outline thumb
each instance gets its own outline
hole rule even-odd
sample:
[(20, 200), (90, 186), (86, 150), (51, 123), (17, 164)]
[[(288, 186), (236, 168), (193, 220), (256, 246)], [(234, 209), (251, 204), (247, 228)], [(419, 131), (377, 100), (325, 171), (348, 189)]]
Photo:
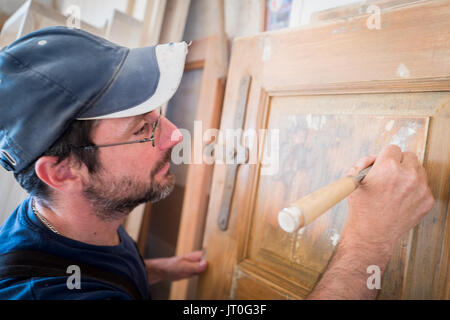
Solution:
[(204, 272), (207, 268), (207, 261), (205, 260), (200, 260), (202, 261), (195, 262), (191, 262), (185, 261), (183, 269), (184, 269), (184, 273), (185, 273), (183, 277), (187, 277), (191, 276)]
[(368, 167), (374, 163), (376, 158), (375, 156), (367, 156), (363, 158), (362, 158), (356, 162), (353, 166), (346, 171), (344, 175), (347, 176), (355, 176), (362, 170)]
[(198, 266), (198, 272), (201, 273), (199, 272), (204, 272), (207, 268), (208, 263), (207, 262), (206, 260), (201, 260)]

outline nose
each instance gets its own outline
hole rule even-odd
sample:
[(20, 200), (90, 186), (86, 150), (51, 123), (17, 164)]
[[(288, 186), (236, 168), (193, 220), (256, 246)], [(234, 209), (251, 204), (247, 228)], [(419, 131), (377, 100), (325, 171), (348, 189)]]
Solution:
[(184, 139), (180, 131), (172, 122), (165, 117), (161, 115), (160, 124), (160, 132), (159, 139), (156, 141), (159, 149), (163, 151), (171, 148), (180, 143)]

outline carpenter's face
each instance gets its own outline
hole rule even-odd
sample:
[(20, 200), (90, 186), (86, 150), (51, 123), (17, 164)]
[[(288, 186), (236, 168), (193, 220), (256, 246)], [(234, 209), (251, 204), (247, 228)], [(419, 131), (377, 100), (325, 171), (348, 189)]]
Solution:
[[(122, 218), (138, 205), (147, 201), (156, 202), (166, 197), (173, 189), (175, 181), (174, 175), (169, 171), (171, 151), (174, 146), (182, 141), (182, 137), (176, 126), (162, 115), (154, 132), (155, 142), (154, 148), (151, 142), (137, 143), (98, 148), (98, 157), (102, 168), (96, 173), (89, 176), (88, 181), (83, 181), (84, 187), (84, 195), (94, 207), (100, 218), (107, 220)], [(151, 137), (154, 123), (159, 119), (159, 111), (155, 110), (147, 114), (125, 118), (101, 120), (94, 130), (92, 137), (95, 144), (111, 144), (139, 140)]]

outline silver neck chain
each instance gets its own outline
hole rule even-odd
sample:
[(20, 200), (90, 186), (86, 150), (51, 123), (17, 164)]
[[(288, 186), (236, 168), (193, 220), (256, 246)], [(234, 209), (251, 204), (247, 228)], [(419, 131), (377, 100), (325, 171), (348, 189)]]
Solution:
[(32, 199), (32, 209), (34, 213), (44, 225), (46, 225), (50, 230), (59, 235), (61, 235), (51, 223), (36, 210), (34, 199)]

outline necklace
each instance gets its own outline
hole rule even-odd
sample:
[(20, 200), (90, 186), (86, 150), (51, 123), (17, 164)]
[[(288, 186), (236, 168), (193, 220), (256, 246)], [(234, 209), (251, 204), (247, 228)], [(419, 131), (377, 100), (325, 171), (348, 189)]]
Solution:
[(38, 212), (35, 206), (34, 199), (32, 199), (32, 209), (34, 213), (44, 225), (46, 225), (50, 230), (59, 235), (61, 235), (51, 223), (44, 217)]

